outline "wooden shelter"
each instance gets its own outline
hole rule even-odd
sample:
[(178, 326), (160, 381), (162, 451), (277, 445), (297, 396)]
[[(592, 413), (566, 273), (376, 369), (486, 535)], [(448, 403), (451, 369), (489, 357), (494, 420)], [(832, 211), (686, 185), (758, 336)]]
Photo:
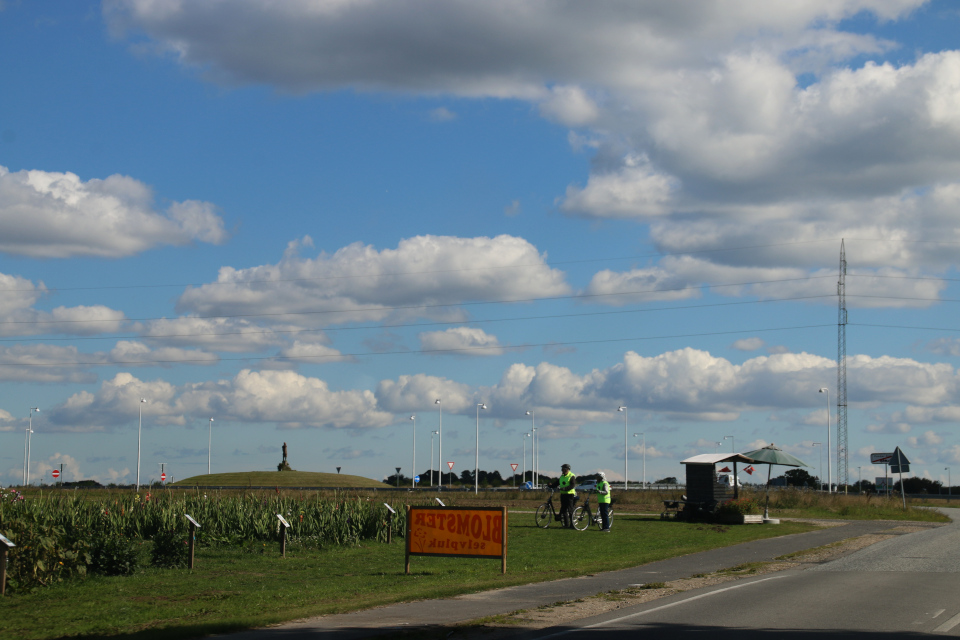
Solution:
[[(701, 454), (681, 461), (686, 467), (686, 492), (685, 503), (702, 511), (714, 511), (720, 503), (739, 497), (737, 463), (752, 463), (753, 459), (739, 453), (730, 454)], [(729, 484), (717, 482), (716, 464), (731, 465), (734, 482), (732, 488)]]

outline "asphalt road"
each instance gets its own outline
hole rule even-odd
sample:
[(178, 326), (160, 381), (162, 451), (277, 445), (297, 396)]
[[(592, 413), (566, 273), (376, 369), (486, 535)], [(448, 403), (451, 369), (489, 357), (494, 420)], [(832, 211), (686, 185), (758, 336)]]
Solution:
[(908, 638), (926, 636), (960, 636), (960, 524), (954, 522), (946, 526), (894, 537), (837, 560), (803, 571), (787, 571), (684, 593), (572, 623), (566, 626), (516, 636), (522, 638), (544, 640), (548, 638), (617, 640), (642, 637), (646, 640), (698, 634), (708, 638), (751, 640), (782, 638), (842, 637), (847, 638), (885, 637)]
[[(639, 583), (668, 581), (711, 572), (749, 562), (771, 560), (779, 556), (866, 534), (887, 531), (900, 523), (877, 521), (851, 521), (843, 525), (810, 532), (756, 541), (674, 558), (629, 569), (466, 595), (448, 599), (413, 602), (340, 615), (325, 616), (225, 636), (231, 640), (305, 640), (320, 637), (352, 640), (377, 636), (391, 631), (414, 630), (459, 622), (586, 597)], [(600, 632), (602, 626), (579, 633), (579, 637), (591, 637)], [(573, 629), (553, 629), (550, 633)], [(606, 633), (620, 627), (601, 630)], [(762, 586), (755, 589), (756, 594), (763, 590)], [(545, 630), (538, 635), (549, 635)]]

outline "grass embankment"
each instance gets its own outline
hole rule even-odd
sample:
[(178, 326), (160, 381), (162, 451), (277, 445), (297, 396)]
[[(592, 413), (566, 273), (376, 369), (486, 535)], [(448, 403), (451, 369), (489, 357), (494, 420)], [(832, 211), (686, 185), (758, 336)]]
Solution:
[(379, 481), (359, 476), (345, 474), (297, 471), (254, 471), (231, 473), (205, 474), (183, 479), (171, 484), (176, 487), (254, 486), (265, 487), (316, 487), (383, 488), (392, 488), (388, 485)]
[(142, 569), (130, 577), (91, 577), (0, 600), (0, 638), (41, 639), (80, 635), (138, 638), (190, 638), (266, 625), (308, 616), (343, 612), (403, 601), (440, 597), (635, 566), (658, 560), (752, 540), (810, 530), (809, 524), (785, 523), (777, 527), (749, 526), (732, 527), (676, 522), (633, 516), (616, 517), (613, 534), (534, 528), (532, 514), (515, 514), (510, 518), (508, 573), (501, 576), (499, 560), (412, 557), (411, 575), (403, 575), (403, 541), (395, 541), (392, 545), (368, 543), (355, 547), (319, 551), (288, 545), (287, 558), (278, 557), (278, 544), (198, 549), (195, 570)]

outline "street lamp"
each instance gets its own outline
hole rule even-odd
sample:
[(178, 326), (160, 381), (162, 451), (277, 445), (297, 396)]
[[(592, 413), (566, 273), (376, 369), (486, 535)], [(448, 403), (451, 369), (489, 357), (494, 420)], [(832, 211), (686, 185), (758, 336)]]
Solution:
[(819, 452), (820, 452), (819, 457), (819, 463), (818, 472), (819, 476), (818, 481), (820, 490), (822, 490), (823, 483), (822, 472), (822, 443), (818, 442), (813, 442), (811, 446), (816, 446), (820, 447)]
[(30, 454), (31, 436), (33, 432), (32, 427), (32, 413), (41, 411), (37, 408), (30, 408), (29, 415), (29, 425), (25, 432), (25, 452), (23, 478), (24, 487), (29, 484), (30, 466)]
[(442, 488), (442, 465), (443, 467), (442, 458), (442, 406), (441, 399), (437, 398), (434, 403), (438, 406), (438, 451), (438, 468), (439, 470), (438, 487)]
[(214, 421), (214, 418), (209, 418), (208, 435), (208, 476), (211, 472), (212, 443), (212, 425)]
[(479, 462), (479, 413), (480, 409), (486, 410), (487, 406), (483, 403), (478, 403), (476, 411), (476, 441), (475, 464), (475, 495), (478, 495), (478, 484)]
[(416, 449), (416, 415), (411, 415), (409, 420), (413, 421), (413, 443), (412, 466), (412, 471), (411, 484), (412, 488), (416, 489), (416, 455), (415, 457)]
[[(525, 448), (526, 442), (526, 438), (531, 437), (531, 433), (525, 433), (523, 440), (523, 451), (521, 475), (521, 484), (525, 481), (526, 465)], [(532, 451), (531, 454), (532, 457)]]
[(538, 488), (538, 484), (539, 470), (537, 452), (538, 452), (535, 422), (535, 413), (533, 409), (529, 411), (526, 411), (526, 415), (531, 416), (532, 438), (532, 464), (531, 462), (533, 487), (534, 489)]
[(136, 489), (137, 493), (139, 491), (141, 462), (141, 443), (142, 421), (142, 404), (146, 402), (145, 398), (140, 398), (138, 406), (139, 411), (138, 430), (138, 445), (137, 466)]
[(731, 439), (731, 443), (732, 447), (731, 451), (732, 453), (736, 453), (735, 446), (735, 437), (732, 435), (728, 436), (724, 436), (723, 438), (724, 442), (727, 439)]
[(860, 470), (863, 468), (859, 466), (857, 467), (858, 471), (858, 493), (862, 493), (863, 488), (862, 481), (862, 471)]
[(433, 436), (438, 434), (438, 431), (431, 431), (431, 451), (430, 474), (430, 486), (433, 487), (433, 470), (432, 466), (434, 459), (433, 455), (434, 451), (433, 440), (434, 440)]
[(624, 412), (624, 423), (625, 445), (625, 462), (624, 485), (625, 491), (628, 487), (628, 452), (629, 448), (628, 446), (627, 431), (628, 411), (626, 406), (618, 406), (617, 412)]
[(819, 393), (826, 393), (827, 421), (827, 441), (828, 473), (827, 486), (828, 493), (832, 492), (831, 458), (831, 444), (830, 421), (830, 410), (829, 389), (825, 387), (820, 387)]
[(722, 444), (721, 442), (715, 442), (715, 453), (717, 453), (719, 448)]
[(951, 470), (949, 466), (944, 469), (948, 471), (948, 501), (952, 500), (951, 499), (951, 495), (952, 491), (951, 486), (952, 482), (951, 481)]
[(645, 480), (645, 432), (638, 434), (637, 433), (633, 434), (633, 437), (642, 437), (642, 445), (643, 449), (642, 453), (643, 457), (642, 476), (642, 483), (641, 488), (644, 488), (646, 483)]

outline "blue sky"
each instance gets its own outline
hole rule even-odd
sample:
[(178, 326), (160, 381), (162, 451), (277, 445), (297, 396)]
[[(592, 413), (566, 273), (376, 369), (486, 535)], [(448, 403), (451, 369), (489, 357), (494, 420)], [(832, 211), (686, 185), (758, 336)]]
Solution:
[(213, 418), (212, 471), (273, 469), (287, 441), (293, 468), (381, 477), (412, 467), (412, 414), (417, 416), (417, 472), (430, 467), (430, 432), (438, 427), (437, 397), (443, 401), (443, 461), (472, 469), (478, 402), (490, 407), (480, 413), (480, 466), (506, 473), (521, 457), (533, 410), (541, 446), (540, 470), (556, 473), (561, 463), (621, 480), (624, 470), (623, 404), (628, 408), (629, 477), (640, 480), (645, 436), (647, 480), (682, 474), (682, 458), (733, 446), (742, 451), (773, 442), (818, 467), (828, 419), (822, 386), (831, 388), (831, 422), (836, 422), (837, 274), (841, 238), (847, 254), (849, 476), (873, 477), (868, 453), (903, 448), (918, 474), (941, 480), (960, 459), (956, 316), (960, 144), (960, 11), (952, 3), (903, 0), (756, 2), (631, 3), (330, 1), (98, 2), (7, 2), (0, 10), (0, 180), (0, 483), (22, 481), (25, 431), (32, 406), (31, 482), (50, 481), (50, 470), (63, 464), (66, 478), (131, 483), (135, 477), (139, 398), (143, 397), (142, 479), (156, 478), (162, 461), (175, 479), (206, 472), (209, 418)]

